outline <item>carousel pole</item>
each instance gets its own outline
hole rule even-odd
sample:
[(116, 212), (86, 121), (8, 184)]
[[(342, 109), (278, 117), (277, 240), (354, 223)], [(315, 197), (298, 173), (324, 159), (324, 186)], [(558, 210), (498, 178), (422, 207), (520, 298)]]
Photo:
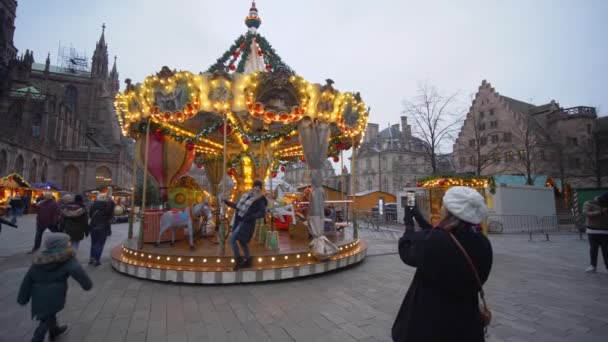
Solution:
[[(340, 150), (341, 171), (341, 184), (342, 200), (345, 201), (346, 199), (345, 193), (344, 174), (344, 161), (343, 152), (344, 151)], [(347, 203), (343, 201), (343, 215), (347, 217), (343, 217), (344, 220), (345, 218), (347, 223), (348, 221), (347, 208)]]
[(356, 162), (355, 157), (356, 153), (355, 142), (354, 138), (352, 138), (352, 153), (351, 162), (352, 160), (351, 169), (351, 195), (353, 199), (352, 211), (353, 231), (353, 238), (358, 238), (358, 226), (357, 219), (355, 213), (355, 200), (356, 200), (355, 196), (356, 191), (355, 187), (356, 183)]
[(130, 209), (129, 218), (128, 235), (128, 239), (133, 238), (133, 229), (135, 214), (135, 203), (134, 199), (136, 188), (136, 176), (137, 164), (136, 160), (137, 148), (137, 144), (134, 144), (133, 162), (132, 179), (131, 205)]
[(140, 214), (140, 226), (138, 240), (138, 249), (143, 248), (144, 240), (144, 231), (145, 211), (147, 188), (147, 178), (148, 172), (147, 172), (149, 157), (149, 148), (150, 130), (151, 120), (149, 117), (147, 121), (146, 131), (145, 146), (144, 161), (144, 165), (143, 172), (144, 170), (142, 189), (142, 198)]
[[(223, 149), (222, 170), (222, 174), (221, 191), (222, 197), (225, 193), (226, 187), (226, 176), (227, 146), (227, 114), (225, 110), (222, 111), (223, 117)], [(219, 203), (219, 197), (218, 200), (218, 205), (220, 205), (220, 212), (221, 220), (215, 221), (219, 223), (218, 235), (220, 254), (223, 255), (225, 254), (225, 245), (226, 233), (227, 227), (225, 227), (226, 205), (223, 203)]]

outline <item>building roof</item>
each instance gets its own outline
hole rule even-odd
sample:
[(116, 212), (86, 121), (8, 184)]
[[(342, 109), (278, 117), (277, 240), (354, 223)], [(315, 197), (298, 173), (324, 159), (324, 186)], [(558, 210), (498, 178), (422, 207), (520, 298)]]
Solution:
[(392, 196), (396, 196), (394, 195), (383, 191), (375, 190), (367, 190), (359, 192), (358, 192), (352, 195), (349, 195), (349, 197), (359, 197), (368, 195), (377, 192), (387, 194)]
[[(523, 175), (495, 175), (494, 178), (496, 184), (499, 185), (501, 184), (517, 186), (522, 186), (526, 185), (526, 177)], [(545, 175), (532, 175), (533, 182), (534, 182), (533, 186), (544, 187), (546, 183), (549, 176)], [(561, 191), (561, 179), (553, 178), (555, 184), (559, 191)]]
[(398, 123), (396, 124), (391, 126), (384, 129), (378, 133), (378, 137), (384, 139), (399, 139), (399, 138), (401, 134)]
[[(69, 75), (89, 78), (91, 73), (88, 71), (84, 71), (66, 68), (53, 65), (49, 65), (49, 72), (52, 73)], [(44, 72), (47, 65), (40, 63), (32, 63), (32, 71), (37, 71)]]
[(11, 90), (9, 96), (15, 98), (24, 98), (28, 96), (28, 94), (31, 99), (38, 100), (44, 100), (46, 97), (46, 95), (42, 94), (38, 89), (33, 86), (26, 86), (19, 88), (15, 88)]

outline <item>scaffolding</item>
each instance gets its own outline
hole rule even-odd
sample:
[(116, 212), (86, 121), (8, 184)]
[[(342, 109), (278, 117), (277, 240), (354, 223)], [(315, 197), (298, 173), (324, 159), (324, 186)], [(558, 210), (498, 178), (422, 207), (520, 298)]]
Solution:
[(57, 59), (57, 64), (67, 72), (78, 74), (81, 73), (87, 73), (90, 71), (88, 62), (88, 58), (86, 53), (77, 51), (73, 46), (67, 47), (68, 46), (63, 46), (59, 43)]

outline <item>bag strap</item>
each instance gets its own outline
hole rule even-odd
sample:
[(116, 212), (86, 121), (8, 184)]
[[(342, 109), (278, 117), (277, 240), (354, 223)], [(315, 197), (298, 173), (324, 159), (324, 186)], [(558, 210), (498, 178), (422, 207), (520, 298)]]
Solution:
[(479, 276), (477, 269), (474, 264), (468, 253), (466, 251), (462, 245), (454, 235), (450, 232), (445, 231), (450, 235), (450, 236), (454, 242), (459, 248), (464, 255), (476, 279), (479, 286), (479, 291), (484, 307), (487, 311), (487, 305), (485, 299), (482, 283)]

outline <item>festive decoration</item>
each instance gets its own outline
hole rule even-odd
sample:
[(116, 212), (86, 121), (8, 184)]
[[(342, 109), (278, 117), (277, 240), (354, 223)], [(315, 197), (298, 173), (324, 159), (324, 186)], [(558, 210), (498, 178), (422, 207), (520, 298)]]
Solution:
[(451, 175), (439, 176), (436, 175), (423, 178), (415, 184), (420, 187), (427, 187), (432, 188), (441, 187), (462, 186), (466, 186), (476, 188), (489, 188), (490, 193), (495, 194), (496, 188), (494, 177), (472, 176), (455, 176)]
[(286, 167), (285, 166), (281, 166), (280, 169), (281, 172), (285, 172), (286, 171)]
[(337, 163), (338, 161), (339, 163), (340, 159), (338, 156), (334, 156), (336, 157), (333, 157), (333, 162)]

